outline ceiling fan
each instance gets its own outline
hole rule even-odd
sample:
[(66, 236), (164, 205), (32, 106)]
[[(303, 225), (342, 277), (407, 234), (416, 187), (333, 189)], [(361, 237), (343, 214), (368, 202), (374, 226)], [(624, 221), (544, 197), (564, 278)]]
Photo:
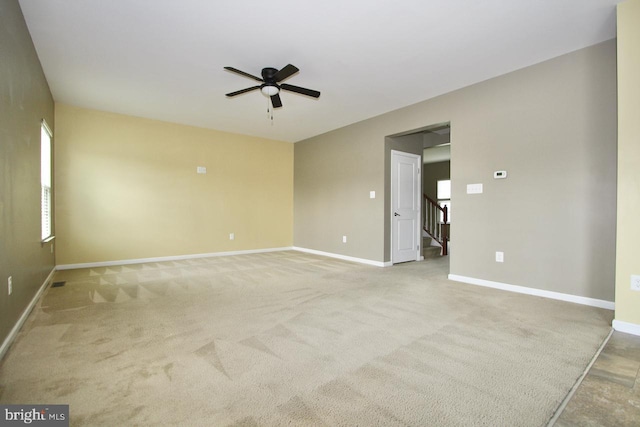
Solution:
[(261, 74), (263, 78), (260, 78), (232, 67), (223, 67), (227, 70), (255, 80), (262, 83), (262, 84), (237, 91), (226, 94), (227, 97), (231, 97), (255, 90), (260, 89), (264, 95), (270, 97), (273, 108), (279, 108), (283, 106), (279, 95), (280, 89), (285, 90), (316, 98), (320, 97), (320, 92), (313, 90), (284, 83), (278, 84), (299, 71), (298, 67), (289, 64), (279, 70), (269, 67), (263, 68)]

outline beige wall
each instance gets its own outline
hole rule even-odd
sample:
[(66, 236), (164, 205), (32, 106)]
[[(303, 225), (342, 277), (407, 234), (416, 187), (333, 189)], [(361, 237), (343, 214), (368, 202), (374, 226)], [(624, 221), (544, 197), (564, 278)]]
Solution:
[[(51, 251), (51, 243), (41, 244), (40, 203), (40, 122), (44, 117), (51, 127), (54, 123), (54, 107), (53, 100), (17, 1), (1, 1), (0, 6), (0, 51), (2, 55), (0, 62), (0, 345), (2, 344), (54, 266), (54, 257)], [(7, 293), (7, 280), (10, 275), (13, 280), (13, 292), (10, 297)]]
[[(408, 107), (306, 140), (295, 144), (294, 230), (296, 246), (379, 261), (389, 261), (389, 218), (381, 199), (367, 200), (369, 190), (379, 190), (389, 182), (385, 167), (385, 137), (434, 124), (451, 122), (451, 176), (453, 188), (452, 203), (455, 207), (455, 225), (452, 229), (451, 274), (613, 301), (614, 297), (616, 170), (616, 43), (611, 40)], [(466, 184), (484, 183), (483, 195), (466, 195)], [(493, 180), (493, 171), (505, 169), (510, 176), (505, 180)], [(495, 263), (495, 251), (505, 252), (505, 263)], [(353, 236), (348, 245), (340, 244), (338, 239), (344, 234)]]
[(640, 325), (640, 292), (630, 290), (630, 275), (640, 275), (640, 190), (640, 34), (640, 0), (633, 0), (618, 5), (617, 29), (618, 33), (618, 182), (618, 200), (616, 264), (616, 308), (615, 319), (619, 321)]
[[(57, 265), (284, 247), (292, 246), (293, 145), (288, 143), (84, 109), (56, 103), (56, 167)], [(196, 166), (206, 166), (207, 174), (196, 174)], [(229, 233), (235, 233), (235, 240), (229, 240)]]

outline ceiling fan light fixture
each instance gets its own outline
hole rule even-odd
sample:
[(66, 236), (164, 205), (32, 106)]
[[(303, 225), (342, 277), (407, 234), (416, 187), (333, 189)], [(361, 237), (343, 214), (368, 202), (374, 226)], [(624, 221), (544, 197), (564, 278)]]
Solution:
[(273, 85), (263, 85), (261, 88), (261, 92), (266, 96), (270, 97), (275, 95), (279, 93), (279, 89), (277, 86)]

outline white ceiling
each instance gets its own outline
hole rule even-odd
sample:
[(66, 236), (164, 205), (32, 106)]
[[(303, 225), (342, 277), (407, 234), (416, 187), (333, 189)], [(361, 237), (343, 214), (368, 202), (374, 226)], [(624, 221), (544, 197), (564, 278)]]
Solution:
[[(325, 0), (321, 1), (281, 0), (19, 0), (55, 101), (78, 106), (293, 142), (310, 137), (615, 37), (615, 0)], [(318, 100), (286, 91), (281, 96), (284, 107), (275, 111), (273, 125), (266, 114), (267, 98), (257, 91), (227, 99), (223, 94), (255, 85), (253, 81), (222, 69), (228, 65), (258, 76), (263, 67), (281, 68), (290, 62), (301, 70), (285, 82), (323, 92)]]

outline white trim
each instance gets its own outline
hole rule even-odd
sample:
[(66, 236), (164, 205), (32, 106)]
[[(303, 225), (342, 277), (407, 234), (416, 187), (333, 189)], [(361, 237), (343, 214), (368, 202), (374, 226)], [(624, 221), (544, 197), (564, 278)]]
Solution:
[(392, 265), (391, 262), (382, 262), (348, 256), (305, 248), (297, 247), (294, 246), (292, 249), (298, 251), (311, 254), (329, 257), (343, 260), (353, 262), (369, 265), (380, 267), (388, 267)]
[(55, 268), (58, 270), (64, 270), (84, 268), (88, 268), (105, 267), (123, 265), (136, 264), (154, 262), (174, 261), (191, 259), (240, 255), (249, 254), (273, 252), (282, 251), (293, 250), (293, 247), (282, 247), (280, 248), (273, 248), (250, 250), (223, 252), (196, 254), (148, 258), (120, 260), (88, 263), (68, 264), (59, 265)]
[(591, 306), (612, 310), (614, 310), (615, 306), (614, 302), (562, 293), (514, 285), (462, 276), (449, 274), (447, 279), (455, 281), (513, 292), (537, 296)]
[(17, 336), (20, 330), (42, 294), (53, 277), (56, 270), (55, 266), (51, 271), (22, 314), (0, 347), (0, 360), (1, 360)]
[(51, 138), (53, 138), (53, 132), (44, 118), (42, 118), (41, 121), (41, 126), (43, 126)]
[(635, 335), (640, 337), (640, 325), (632, 323), (622, 321), (614, 319), (612, 323), (613, 328), (617, 331), (621, 332)]

